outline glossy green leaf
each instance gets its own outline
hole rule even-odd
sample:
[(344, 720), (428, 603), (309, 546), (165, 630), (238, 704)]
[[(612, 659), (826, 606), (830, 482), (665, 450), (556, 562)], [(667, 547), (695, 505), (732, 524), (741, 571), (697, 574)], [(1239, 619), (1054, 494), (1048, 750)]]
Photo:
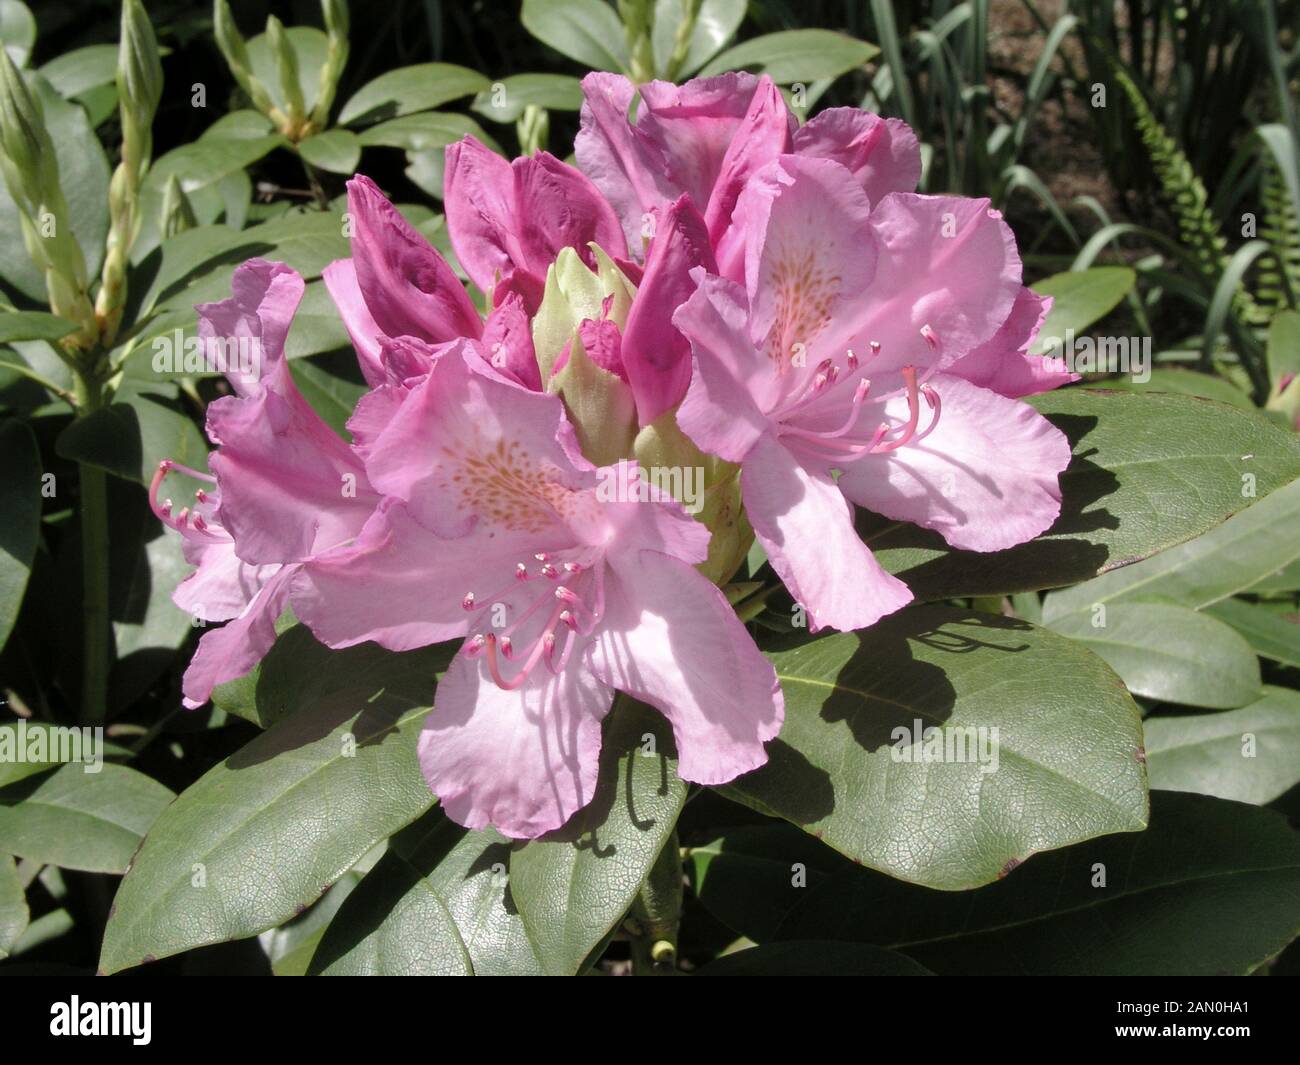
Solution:
[(416, 741), (432, 697), (434, 671), (430, 654), (391, 655), (388, 670), (375, 672), (364, 685), (336, 666), (318, 681), (325, 696), (302, 712), (287, 715), (191, 785), (158, 819), (119, 889), (104, 938), (100, 967), (108, 973), (204, 945), (254, 935), (283, 923), (312, 902), (377, 843), (427, 810), (434, 800), (417, 765)]
[(346, 102), (339, 116), (338, 123), (346, 125), (375, 122), (438, 107), (445, 103), (480, 92), (489, 86), (489, 80), (481, 74), (464, 67), (445, 63), (425, 63), (387, 71), (364, 86)]
[(312, 136), (299, 143), (298, 150), (303, 159), (312, 166), (334, 173), (351, 175), (355, 172), (360, 159), (362, 146), (356, 134), (347, 129), (333, 129)]
[(1235, 385), (1224, 378), (1181, 368), (1157, 367), (1150, 371), (1149, 378), (1144, 381), (1138, 381), (1131, 375), (1124, 375), (1105, 381), (1106, 387), (1127, 391), (1146, 391), (1170, 393), (1210, 399), (1246, 410), (1253, 410), (1254, 406), (1249, 397)]
[(42, 464), (36, 440), (25, 424), (19, 421), (7, 421), (0, 425), (0, 526), (0, 651), (4, 647), (21, 607), (40, 535)]
[(29, 777), (70, 762), (81, 768), (88, 764), (92, 766), (102, 757), (107, 760), (124, 760), (130, 753), (118, 744), (105, 740), (102, 745), (89, 743), (87, 735), (79, 727), (59, 726), (37, 721), (26, 721), (0, 723), (0, 769), (0, 790)]
[(1111, 312), (1133, 287), (1137, 276), (1131, 268), (1106, 266), (1056, 274), (1034, 283), (1031, 287), (1040, 295), (1053, 297), (1054, 303), (1038, 334), (1038, 338), (1030, 349), (1032, 354), (1041, 354), (1048, 350), (1048, 343), (1053, 339), (1063, 343), (1069, 330), (1080, 335), (1092, 324)]
[(620, 72), (626, 71), (628, 63), (626, 36), (621, 22), (610, 5), (599, 0), (524, 0), (520, 16), (523, 26), (533, 36), (562, 54), (593, 70)]
[(43, 65), (39, 70), (58, 93), (66, 99), (78, 97), (92, 89), (113, 83), (116, 77), (118, 54), (118, 45), (105, 43), (86, 46), (62, 53)]
[(1248, 473), (1260, 498), (1300, 476), (1300, 440), (1259, 416), (1209, 401), (1181, 396), (1109, 392), (1070, 388), (1032, 397), (1029, 402), (1066, 434), (1074, 447), (1074, 459), (1062, 477), (1062, 514), (1050, 530), (1032, 542), (1003, 551), (984, 554), (951, 550), (937, 534), (860, 512), (859, 529), (883, 565), (904, 580), (919, 599), (1001, 594), (1060, 586), (1115, 570), (1207, 532), (1254, 501), (1242, 495)]
[(30, 311), (10, 311), (0, 313), (0, 344), (9, 344), (16, 341), (37, 340), (57, 340), (78, 329), (76, 324), (52, 314)]
[(620, 695), (605, 722), (598, 783), (594, 799), (562, 829), (543, 839), (530, 841), (512, 852), (509, 865), (510, 889), (530, 941), (548, 975), (576, 974), (627, 910), (673, 828), (686, 798), (686, 785), (676, 776), (676, 753), (669, 724), (655, 712)]
[(18, 875), (13, 858), (7, 854), (0, 854), (0, 959), (7, 957), (14, 944), (28, 926), (29, 912), (22, 883)]
[(1244, 637), (1256, 654), (1285, 665), (1300, 668), (1300, 612), (1278, 614), (1237, 598), (1230, 598), (1205, 608), (1206, 613), (1228, 624)]
[(830, 30), (813, 28), (789, 30), (768, 34), (745, 41), (727, 50), (715, 58), (700, 72), (700, 76), (707, 77), (733, 70), (746, 69), (768, 74), (776, 83), (810, 82), (835, 77), (862, 66), (880, 52), (875, 45)]
[(58, 436), (55, 447), (61, 457), (95, 466), (122, 478), (148, 485), (161, 459), (167, 458), (199, 470), (206, 470), (208, 448), (192, 419), (157, 399), (142, 395), (128, 395), (123, 399), (73, 422)]
[(473, 136), (492, 147), (495, 143), (472, 118), (463, 115), (433, 111), (407, 115), (368, 127), (357, 135), (362, 146), (378, 146), (393, 147), (415, 152), (437, 150), (466, 136)]
[(934, 975), (903, 954), (864, 944), (829, 941), (799, 940), (756, 946), (728, 954), (702, 967), (696, 975), (703, 976), (876, 976), (885, 977)]
[(1208, 797), (1154, 791), (1150, 827), (1141, 834), (1111, 836), (1039, 856), (997, 884), (966, 894), (929, 893), (871, 873), (837, 880), (812, 891), (779, 931), (782, 939), (831, 938), (869, 943), (904, 953), (940, 975), (1199, 975), (1248, 973), (1285, 947), (1300, 929), (1295, 899), (1300, 888), (1300, 836), (1275, 812)]
[(1068, 614), (1048, 622), (1048, 627), (1089, 647), (1116, 671), (1132, 693), (1151, 699), (1214, 709), (1228, 709), (1246, 705), (1258, 697), (1261, 683), (1258, 661), (1249, 643), (1226, 623), (1173, 603), (1121, 602), (1107, 605), (1104, 611)]
[(1249, 705), (1229, 712), (1192, 716), (1154, 716), (1144, 723), (1148, 769), (1152, 786), (1165, 790), (1200, 793), (1260, 805), (1273, 801), (1300, 782), (1300, 693), (1288, 688), (1266, 686), (1261, 697)]
[(0, 852), (69, 869), (97, 872), (124, 873), (144, 834), (175, 795), (160, 783), (128, 767), (105, 762), (95, 766), (70, 763), (46, 774), (32, 775), (0, 790)]
[(658, 76), (670, 80), (680, 80), (694, 73), (734, 36), (744, 18), (748, 6), (746, 0), (701, 0), (685, 57), (679, 69), (669, 72), (668, 65), (676, 47), (679, 28), (685, 16), (685, 6), (690, 0), (656, 0), (653, 45)]
[[(1300, 481), (1295, 481), (1267, 495), (1260, 484), (1261, 499), (1204, 535), (1128, 567), (1108, 572), (1090, 581), (1049, 595), (1044, 602), (1044, 617), (1049, 623), (1068, 614), (1090, 612), (1094, 605), (1138, 598), (1176, 601), (1199, 610), (1247, 588), (1300, 557)], [(1186, 492), (1208, 493), (1210, 485), (1201, 483), (1184, 488)]]
[(478, 975), (534, 975), (543, 972), (508, 889), (509, 842), (493, 831), (469, 832), (447, 819), (440, 811), (432, 811), (391, 839), (389, 848), (330, 924), (313, 959), (310, 971), (328, 975), (472, 973)]
[(1013, 619), (932, 605), (905, 610), (858, 634), (835, 634), (771, 656), (785, 693), (786, 720), (779, 738), (769, 745), (769, 764), (721, 789), (726, 795), (798, 825), (855, 861), (930, 887), (957, 890), (985, 884), (1030, 855), (1107, 833), (1139, 831), (1147, 822), (1139, 711), (1117, 677), (1094, 655), (1066, 638)]
[(567, 75), (538, 73), (513, 75), (492, 83), (489, 88), (479, 93), (473, 104), (474, 110), (492, 121), (501, 123), (517, 121), (527, 106), (535, 106), (550, 110), (578, 111), (583, 99), (580, 79)]

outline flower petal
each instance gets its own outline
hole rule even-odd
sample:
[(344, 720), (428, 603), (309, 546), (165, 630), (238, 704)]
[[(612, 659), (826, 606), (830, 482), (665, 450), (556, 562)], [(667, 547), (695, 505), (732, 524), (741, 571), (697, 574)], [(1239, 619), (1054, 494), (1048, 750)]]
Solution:
[(253, 260), (235, 270), (232, 299), (199, 306), (199, 332), (210, 346), (235, 333), (260, 339), (260, 377), (243, 376), (237, 386), (239, 394), (218, 399), (207, 407), (208, 435), (221, 446), (209, 462), (221, 489), (220, 522), (235, 540), (238, 557), (253, 564), (295, 562), (350, 538), (361, 526), (376, 501), (367, 484), (361, 463), (345, 443), (324, 423), (297, 390), (283, 354), (284, 337), (303, 289), (303, 280), (286, 266)]
[(640, 253), (643, 214), (662, 202), (675, 199), (677, 194), (666, 176), (667, 162), (660, 146), (628, 120), (628, 112), (636, 89), (628, 79), (618, 74), (593, 72), (582, 79), (584, 99), (580, 117), (580, 129), (575, 140), (575, 154), (579, 166), (611, 204), (620, 220), (628, 247), (636, 258)]
[(522, 262), (515, 214), (515, 178), (509, 162), (469, 135), (447, 146), (445, 153), (444, 200), (448, 233), (457, 258), (472, 281), (485, 293), (491, 293), (498, 277), (505, 275)]
[(503, 373), (525, 387), (534, 391), (542, 391), (540, 372), (534, 347), (529, 318), (522, 298), (515, 292), (508, 292), (489, 315), (484, 328), (482, 343), (491, 364)]
[(349, 258), (330, 263), (321, 273), (326, 287), (342, 318), (357, 355), (360, 368), (366, 383), (372, 387), (382, 384), (386, 379), (381, 357), (381, 331), (370, 314), (357, 283), (354, 265)]
[(353, 225), (352, 250), (357, 282), (374, 321), (388, 337), (410, 335), (433, 343), (463, 337), (479, 337), (483, 324), (461, 283), (445, 260), (400, 214), (370, 179), (359, 175), (348, 182), (349, 211)]
[(280, 567), (253, 597), (239, 616), (203, 636), (183, 678), (183, 703), (189, 709), (197, 708), (208, 700), (214, 687), (247, 674), (267, 653), (275, 640), (275, 622), (287, 604), (289, 583), (295, 567)]
[(827, 626), (846, 631), (865, 627), (911, 602), (911, 593), (901, 581), (884, 571), (854, 530), (852, 509), (830, 476), (804, 469), (770, 432), (757, 441), (740, 473), (746, 513), (773, 566), (795, 599), (805, 607), (811, 631)]
[(585, 263), (594, 270), (598, 264), (588, 244), (595, 243), (612, 258), (626, 257), (627, 248), (620, 222), (613, 209), (586, 175), (546, 152), (539, 152), (535, 156), (516, 159), (512, 162), (522, 257), (518, 264), (537, 277), (544, 278), (547, 269), (563, 247), (573, 247)]
[(774, 398), (769, 362), (750, 341), (748, 333), (748, 302), (741, 286), (722, 278), (698, 275), (699, 288), (675, 313), (673, 321), (693, 345), (693, 366), (689, 389), (676, 415), (679, 427), (703, 450), (732, 462), (741, 462), (769, 425), (763, 410)]
[(653, 551), (642, 551), (634, 558), (626, 558), (616, 575), (607, 579), (605, 618), (591, 653), (592, 671), (609, 685), (656, 707), (671, 722), (678, 752), (678, 773), (683, 779), (709, 785), (722, 784), (767, 762), (763, 742), (776, 736), (784, 718), (784, 705), (780, 686), (771, 663), (763, 657), (719, 589), (686, 564)]
[[(873, 339), (882, 347), (864, 366), (869, 377), (895, 372), (907, 365), (943, 368), (992, 338), (1009, 314), (1021, 287), (1021, 263), (1011, 230), (985, 199), (890, 193), (872, 209), (870, 221), (879, 248), (874, 281), (838, 319), (826, 342), (840, 354), (847, 346), (862, 356)], [(933, 346), (922, 332), (927, 326)]]
[(1079, 375), (1068, 372), (1060, 361), (1029, 354), (1029, 348), (1035, 339), (1052, 305), (1052, 297), (1040, 296), (1028, 288), (1022, 288), (1007, 319), (991, 339), (950, 366), (947, 372), (1005, 396), (1014, 398), (1041, 393), (1078, 380)]
[(175, 588), (171, 598), (177, 607), (194, 617), (209, 622), (225, 621), (239, 616), (266, 583), (280, 568), (279, 564), (252, 566), (237, 557), (233, 542), (208, 542), (188, 540), (183, 543), (186, 559), (197, 568)]
[(472, 574), (495, 566), (504, 581), (520, 554), (518, 547), (495, 550), (478, 538), (442, 539), (418, 523), (397, 500), (385, 498), (352, 544), (327, 553), (302, 565), (292, 581), (292, 602), (296, 616), (307, 625), (322, 643), (337, 648), (372, 640), (391, 650), (407, 650), (464, 636), (470, 619), (462, 604)]
[(710, 238), (715, 242), (719, 241), (730, 225), (737, 200), (749, 178), (763, 166), (792, 150), (792, 135), (797, 127), (797, 122), (776, 85), (766, 74), (758, 79), (745, 115), (733, 131), (709, 194), (705, 215)]
[(900, 119), (888, 119), (851, 107), (828, 108), (812, 118), (793, 135), (793, 151), (800, 155), (831, 159), (851, 170), (873, 204), (890, 192), (913, 192), (921, 176), (921, 158), (918, 140), (912, 130)]
[[(925, 439), (884, 454), (865, 456), (844, 470), (837, 484), (847, 497), (862, 506), (896, 520), (908, 521), (939, 532), (954, 547), (978, 551), (996, 551), (1025, 542), (1052, 526), (1061, 509), (1059, 475), (1070, 462), (1071, 448), (1065, 435), (1031, 407), (949, 375), (937, 375), (929, 381), (941, 398), (941, 413), (935, 428)], [(905, 416), (903, 398), (890, 400), (891, 412), (897, 419)]]
[(673, 323), (672, 315), (697, 287), (691, 271), (698, 266), (714, 274), (717, 266), (703, 219), (687, 195), (658, 212), (655, 236), (648, 249), (646, 269), (630, 311), (623, 334), (622, 361), (636, 400), (639, 424), (646, 426), (682, 400), (690, 380), (691, 366), (690, 344)]
[(482, 657), (472, 659), (460, 652), (438, 685), (433, 710), (426, 721), (419, 743), (419, 758), (425, 777), (450, 819), (474, 831), (491, 825), (510, 838), (532, 839), (558, 828), (593, 799), (598, 775), (602, 720), (612, 704), (613, 690), (592, 675), (576, 655), (557, 677), (539, 668), (519, 690), (503, 691), (491, 680)]

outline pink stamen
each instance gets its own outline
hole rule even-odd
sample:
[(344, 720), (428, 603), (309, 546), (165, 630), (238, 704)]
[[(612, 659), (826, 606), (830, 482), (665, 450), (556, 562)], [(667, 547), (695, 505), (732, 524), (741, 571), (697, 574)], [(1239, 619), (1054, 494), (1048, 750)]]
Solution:
[(920, 332), (922, 336), (931, 350), (936, 350), (938, 346), (938, 340), (937, 336), (932, 328), (929, 324), (924, 324), (921, 328)]

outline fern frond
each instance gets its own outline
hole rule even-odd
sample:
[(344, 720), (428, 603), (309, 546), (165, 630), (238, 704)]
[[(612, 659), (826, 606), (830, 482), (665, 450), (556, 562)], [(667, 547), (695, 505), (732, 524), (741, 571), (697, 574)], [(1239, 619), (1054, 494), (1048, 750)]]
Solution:
[(1269, 316), (1283, 308), (1300, 306), (1300, 223), (1297, 217), (1280, 169), (1270, 152), (1264, 151), (1262, 155), (1260, 191), (1262, 222), (1259, 235), (1270, 245), (1271, 252), (1262, 259), (1257, 277), (1257, 301)]

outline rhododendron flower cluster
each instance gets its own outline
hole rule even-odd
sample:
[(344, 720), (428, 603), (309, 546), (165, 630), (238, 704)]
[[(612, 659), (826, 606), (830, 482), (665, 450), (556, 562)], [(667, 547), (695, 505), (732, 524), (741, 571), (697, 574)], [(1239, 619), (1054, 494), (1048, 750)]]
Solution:
[[(352, 255), (323, 272), (368, 383), (341, 439), (317, 417), (293, 385), (283, 347), (304, 283), (289, 267), (254, 260), (237, 270), (232, 299), (198, 308), (203, 338), (255, 337), (262, 355), (257, 374), (230, 374), (234, 394), (210, 405), (211, 476), (162, 463), (152, 495), (158, 515), (181, 534), (195, 571), (175, 593), (180, 606), (223, 627), (205, 634), (184, 682), (187, 706), (204, 702), (216, 684), (247, 672), (268, 649), (285, 608), (331, 648), (372, 641), (396, 651), (461, 639), (420, 738), (420, 763), (431, 788), (455, 821), (529, 839), (560, 827), (593, 797), (603, 721), (618, 690), (656, 707), (672, 725), (683, 779), (717, 785), (760, 766), (784, 716), (779, 680), (718, 587), (736, 571), (754, 534), (814, 628), (861, 629), (908, 603), (912, 593), (879, 565), (853, 529), (854, 505), (938, 531), (955, 548), (994, 552), (1044, 532), (1060, 513), (1059, 477), (1071, 454), (1065, 436), (1018, 398), (1066, 382), (1027, 353), (1049, 304), (1024, 288), (1013, 236), (986, 200), (914, 195), (921, 155), (906, 125), (852, 109), (829, 109), (801, 126), (769, 78), (735, 73), (676, 86), (593, 73), (586, 78), (575, 168), (544, 152), (509, 162), (469, 137), (446, 150), (446, 225), (459, 263), (482, 296), (485, 315), (449, 265), (366, 177), (348, 183)], [(645, 475), (659, 464), (704, 470), (706, 503), (695, 517)], [(163, 495), (173, 471), (213, 481), (180, 511)]]

